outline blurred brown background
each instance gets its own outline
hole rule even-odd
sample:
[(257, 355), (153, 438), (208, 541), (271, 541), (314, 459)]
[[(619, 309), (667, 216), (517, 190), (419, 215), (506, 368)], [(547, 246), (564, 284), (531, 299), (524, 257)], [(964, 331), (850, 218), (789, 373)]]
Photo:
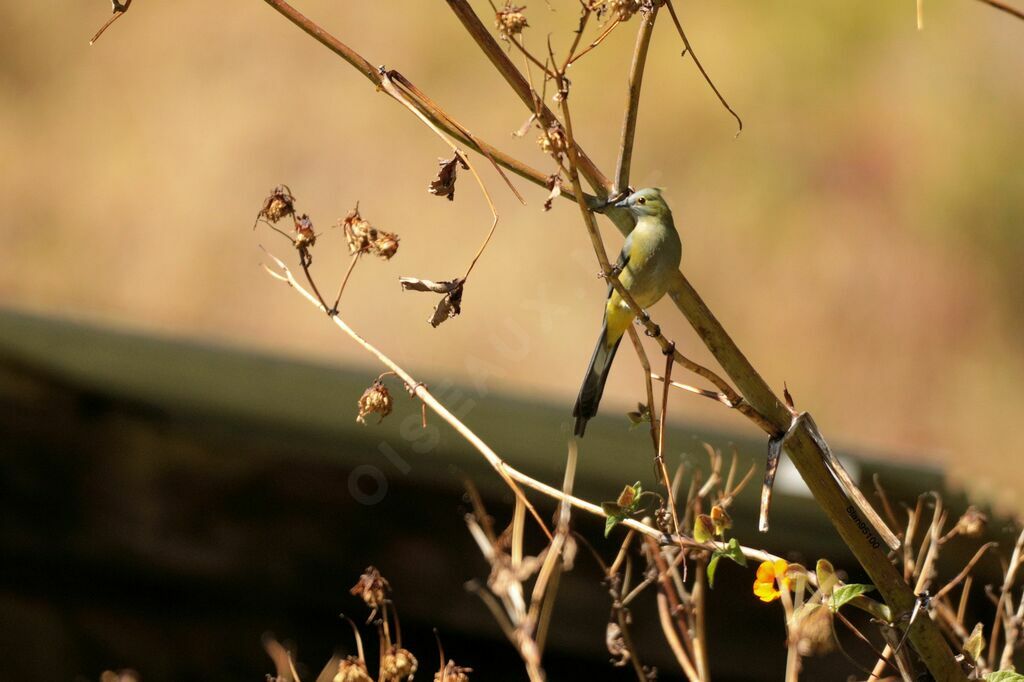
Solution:
[[(107, 16), (107, 3), (3, 3), (4, 40), (0, 42), (0, 142), (4, 163), (0, 304), (368, 367), (371, 360), (258, 269), (261, 242), (285, 255), (287, 245), (269, 231), (248, 229), (265, 193), (286, 181), (322, 231), (360, 200), (365, 217), (403, 237), (398, 258), (360, 264), (346, 298), (346, 319), (413, 370), (470, 381), (484, 373), (503, 391), (564, 402), (567, 416), (596, 332), (604, 289), (575, 209), (568, 201), (543, 214), (543, 191), (517, 182), (530, 204), (522, 208), (486, 169), (503, 220), (467, 291), (462, 317), (433, 331), (424, 323), (434, 300), (398, 290), (398, 275), (446, 278), (462, 272), (489, 224), (486, 208), (466, 174), (453, 204), (424, 192), (445, 147), (400, 106), (374, 91), (357, 73), (257, 1), (139, 3), (92, 48), (87, 40)], [(1024, 257), (1024, 25), (975, 2), (925, 3), (925, 31), (916, 31), (913, 3), (726, 2), (685, 7), (684, 20), (699, 56), (747, 125), (741, 136), (699, 76), (666, 20), (654, 36), (634, 165), (635, 184), (665, 186), (684, 238), (684, 269), (758, 368), (780, 390), (784, 380), (833, 441), (939, 462), (989, 500), (1010, 502), (1024, 478), (1019, 462), (1024, 370), (1021, 264)], [(511, 138), (526, 114), (440, 2), (370, 2), (305, 1), (301, 8), (375, 63), (399, 69), (481, 137), (548, 170), (532, 138)], [(634, 27), (626, 26), (575, 67), (573, 96), (579, 139), (605, 169), (613, 164)], [(538, 49), (549, 29), (564, 50), (576, 2), (530, 3), (527, 42)], [(605, 412), (621, 411), (642, 395), (635, 360), (626, 354), (612, 378)], [(717, 406), (679, 396), (673, 410), (709, 424), (745, 430), (745, 423)], [(661, 304), (655, 317), (696, 356), (706, 357), (671, 305)], [(343, 265), (340, 241), (325, 241), (318, 253), (323, 282), (335, 278)]]

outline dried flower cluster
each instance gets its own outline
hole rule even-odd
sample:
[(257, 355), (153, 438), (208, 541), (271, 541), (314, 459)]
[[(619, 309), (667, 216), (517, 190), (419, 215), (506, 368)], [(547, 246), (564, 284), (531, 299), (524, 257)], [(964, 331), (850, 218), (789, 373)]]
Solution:
[(473, 668), (458, 666), (453, 660), (448, 660), (443, 669), (434, 674), (434, 682), (469, 682), (469, 673), (473, 672)]
[(371, 386), (367, 388), (358, 400), (358, 413), (355, 421), (361, 424), (366, 424), (365, 418), (371, 414), (379, 414), (378, 423), (390, 414), (393, 408), (393, 400), (382, 380), (378, 379)]
[(351, 588), (350, 593), (363, 599), (367, 606), (374, 610), (379, 609), (386, 601), (390, 588), (388, 581), (384, 578), (376, 567), (370, 565), (360, 577), (359, 581)]
[(275, 224), (285, 216), (294, 215), (294, 207), (295, 199), (287, 185), (281, 184), (274, 188), (270, 194), (265, 198), (263, 205), (258, 214), (258, 218), (263, 218), (270, 222)]
[(545, 130), (538, 138), (538, 143), (542, 151), (556, 159), (557, 161), (561, 161), (567, 150), (568, 146), (567, 137), (564, 130), (560, 124), (554, 124)]
[(313, 223), (307, 214), (302, 214), (295, 217), (294, 228), (295, 235), (294, 242), (297, 248), (301, 250), (311, 248), (315, 245), (317, 236), (314, 229)]
[(362, 218), (358, 205), (340, 221), (351, 254), (372, 253), (384, 259), (388, 260), (396, 254), (399, 243), (399, 238), (397, 234), (376, 229), (369, 222)]
[(603, 11), (599, 11), (599, 16), (606, 13), (617, 18), (621, 22), (628, 21), (634, 14), (642, 9), (644, 4), (642, 0), (606, 0), (603, 4)]
[(333, 677), (333, 682), (372, 682), (365, 663), (362, 659), (353, 656), (349, 656), (340, 663), (338, 673)]
[(392, 680), (396, 681), (410, 678), (414, 675), (418, 668), (418, 662), (411, 652), (398, 646), (392, 646), (382, 658), (381, 665), (381, 675), (384, 680)]
[(508, 0), (503, 9), (496, 12), (496, 24), (500, 37), (504, 40), (509, 40), (518, 35), (529, 25), (523, 11), (527, 8), (524, 6), (513, 6)]

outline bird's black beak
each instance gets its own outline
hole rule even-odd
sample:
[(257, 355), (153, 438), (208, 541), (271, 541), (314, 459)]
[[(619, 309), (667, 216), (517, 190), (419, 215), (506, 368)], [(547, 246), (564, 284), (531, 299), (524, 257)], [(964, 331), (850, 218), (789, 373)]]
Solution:
[(604, 208), (620, 208), (624, 209), (629, 207), (628, 200), (632, 193), (632, 188), (628, 188), (613, 196), (610, 196), (605, 204)]

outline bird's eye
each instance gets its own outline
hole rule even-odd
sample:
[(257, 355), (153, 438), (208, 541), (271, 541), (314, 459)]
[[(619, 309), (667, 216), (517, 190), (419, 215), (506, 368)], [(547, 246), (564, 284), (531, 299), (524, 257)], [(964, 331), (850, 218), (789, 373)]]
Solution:
[(646, 199), (645, 197), (641, 197), (637, 200), (640, 205), (646, 204)]

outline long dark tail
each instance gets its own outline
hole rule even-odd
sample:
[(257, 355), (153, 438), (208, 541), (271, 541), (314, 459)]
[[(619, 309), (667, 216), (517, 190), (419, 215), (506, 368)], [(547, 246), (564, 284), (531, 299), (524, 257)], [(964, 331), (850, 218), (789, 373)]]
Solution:
[(610, 347), (606, 343), (606, 324), (602, 329), (595, 349), (573, 410), (573, 415), (576, 419), (574, 433), (577, 437), (583, 437), (588, 420), (596, 415), (610, 368), (621, 339), (617, 339)]

